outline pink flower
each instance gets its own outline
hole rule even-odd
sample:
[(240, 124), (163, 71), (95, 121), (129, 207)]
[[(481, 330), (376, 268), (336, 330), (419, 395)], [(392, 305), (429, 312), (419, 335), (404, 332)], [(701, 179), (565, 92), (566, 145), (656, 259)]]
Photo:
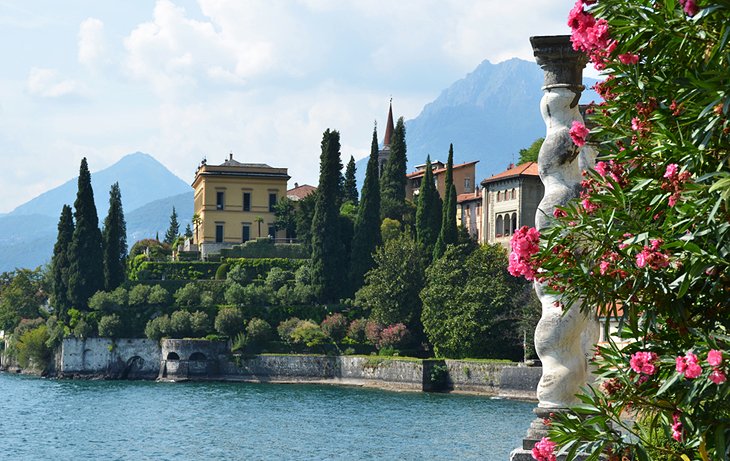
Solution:
[(601, 275), (605, 275), (610, 267), (610, 263), (607, 261), (601, 261), (601, 263), (599, 265), (599, 270)]
[(671, 427), (672, 431), (672, 436), (676, 441), (681, 442), (682, 436), (682, 424), (679, 418), (679, 413), (674, 412), (673, 417), (673, 423)]
[(669, 164), (666, 168), (666, 170), (663, 176), (665, 178), (670, 179), (674, 178), (677, 174), (679, 169), (677, 164)]
[(569, 132), (572, 139), (576, 146), (581, 147), (585, 144), (589, 131), (584, 124), (578, 121), (573, 121)]
[(568, 216), (567, 215), (567, 213), (565, 211), (558, 208), (555, 208), (553, 212), (553, 216), (556, 218), (560, 218)]
[(722, 351), (713, 349), (708, 352), (707, 359), (707, 363), (712, 366), (715, 367), (719, 366), (722, 362)]
[(697, 14), (699, 10), (699, 9), (695, 1), (696, 0), (680, 0), (680, 5), (682, 5), (686, 14), (691, 17)]
[(709, 378), (714, 384), (719, 385), (723, 383), (727, 380), (727, 378), (723, 371), (720, 370), (716, 368), (710, 373)]
[(594, 167), (594, 170), (604, 177), (608, 174), (608, 170), (607, 165), (604, 161), (598, 161)]
[(699, 364), (697, 356), (691, 352), (687, 352), (684, 357), (678, 356), (675, 361), (676, 363), (676, 369), (680, 374), (684, 374), (685, 378), (690, 379), (694, 379), (701, 375), (702, 369)]
[(530, 228), (523, 226), (511, 237), (511, 252), (509, 256), (508, 272), (515, 277), (524, 276), (526, 280), (533, 280), (537, 271), (537, 263), (531, 260), (532, 255), (539, 251), (539, 243), (540, 233), (534, 228)]
[(642, 268), (644, 268), (647, 264), (647, 260), (645, 251), (642, 251), (636, 255), (636, 263), (637, 267)]
[(588, 214), (592, 213), (598, 209), (599, 207), (593, 203), (587, 198), (586, 198), (581, 201), (582, 208), (583, 207), (586, 211)]
[(653, 352), (646, 352), (640, 351), (633, 354), (630, 359), (630, 366), (635, 372), (647, 375), (653, 375), (656, 371), (656, 365), (654, 364), (658, 359), (657, 354)]
[(544, 437), (536, 443), (532, 450), (532, 456), (534, 460), (541, 461), (556, 461), (556, 457), (554, 453), (555, 447), (556, 449), (556, 444), (546, 437)]
[(639, 56), (637, 54), (627, 53), (625, 54), (620, 54), (618, 57), (621, 63), (628, 65), (630, 65), (637, 64), (639, 60)]

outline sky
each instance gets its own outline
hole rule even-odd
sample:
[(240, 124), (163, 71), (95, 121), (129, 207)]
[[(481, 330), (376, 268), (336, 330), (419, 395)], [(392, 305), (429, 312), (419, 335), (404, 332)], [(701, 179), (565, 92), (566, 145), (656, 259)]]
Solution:
[(413, 118), (444, 89), (476, 68), (485, 58), (494, 64), (513, 57), (534, 61), (529, 43), (530, 35), (568, 34), (566, 19), (572, 0), (119, 0), (0, 0), (0, 158), (4, 171), (0, 178), (0, 213), (4, 213), (77, 175), (81, 157), (86, 157), (92, 172), (108, 167), (127, 154), (138, 151), (150, 154), (181, 178), (191, 183), (197, 166), (204, 157), (211, 164), (220, 164), (231, 151), (236, 160), (289, 168), (290, 182), (317, 184), (321, 136), (326, 128), (340, 130), (343, 162), (354, 156), (356, 160), (368, 154), (374, 120), (384, 127), (391, 97), (395, 117)]

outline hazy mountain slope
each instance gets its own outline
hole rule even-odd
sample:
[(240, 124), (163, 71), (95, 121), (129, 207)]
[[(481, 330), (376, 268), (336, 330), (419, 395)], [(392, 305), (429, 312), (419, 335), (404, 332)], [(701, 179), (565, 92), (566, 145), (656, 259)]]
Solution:
[(169, 226), (169, 220), (173, 205), (178, 215), (178, 222), (180, 226), (180, 234), (184, 233), (185, 228), (187, 224), (191, 223), (193, 211), (193, 191), (153, 201), (131, 212), (126, 215), (127, 231), (127, 238), (130, 249), (133, 243), (144, 238), (154, 238), (157, 231), (161, 240)]
[[(100, 221), (104, 219), (108, 209), (109, 191), (111, 186), (114, 182), (119, 182), (125, 211), (135, 209), (151, 201), (190, 191), (190, 185), (176, 176), (150, 155), (138, 152), (125, 156), (117, 162), (109, 167), (91, 174), (95, 200)], [(9, 215), (19, 215), (40, 214), (59, 218), (63, 204), (72, 205), (75, 199), (77, 190), (77, 178), (73, 178), (62, 185), (50, 190), (27, 202), (17, 207)]]

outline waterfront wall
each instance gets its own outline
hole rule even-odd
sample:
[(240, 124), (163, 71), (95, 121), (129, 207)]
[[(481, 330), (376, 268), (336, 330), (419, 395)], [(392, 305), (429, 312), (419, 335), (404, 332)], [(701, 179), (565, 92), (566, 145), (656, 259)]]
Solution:
[(146, 339), (123, 339), (113, 340), (109, 338), (89, 338), (85, 339), (67, 338), (62, 341), (60, 352), (56, 354), (55, 367), (55, 374), (60, 377), (97, 377), (111, 379), (154, 379), (158, 374), (160, 366), (160, 347), (157, 341)]

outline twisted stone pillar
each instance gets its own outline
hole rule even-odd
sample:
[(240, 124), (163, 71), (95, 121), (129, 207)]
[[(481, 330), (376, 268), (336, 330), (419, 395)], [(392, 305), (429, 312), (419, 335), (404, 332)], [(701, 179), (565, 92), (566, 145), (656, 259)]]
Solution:
[[(570, 200), (580, 195), (581, 167), (593, 166), (594, 153), (586, 149), (584, 153), (573, 143), (569, 131), (574, 121), (583, 122), (578, 105), (583, 88), (582, 81), (582, 71), (587, 61), (586, 56), (573, 50), (569, 36), (540, 36), (530, 38), (537, 62), (545, 72), (544, 94), (540, 104), (540, 110), (547, 129), (545, 140), (538, 155), (538, 170), (546, 192), (536, 212), (536, 226), (540, 231), (551, 224), (555, 207), (564, 205)], [(597, 326), (592, 317), (581, 313), (579, 303), (575, 303), (568, 311), (564, 312), (560, 296), (547, 293), (543, 284), (535, 282), (535, 288), (542, 306), (542, 315), (535, 332), (535, 343), (536, 351), (542, 363), (543, 373), (537, 390), (538, 406), (534, 411), (537, 416), (529, 428), (521, 449), (514, 450), (510, 458), (514, 461), (532, 459), (529, 452), (536, 442), (547, 435), (547, 428), (542, 421), (552, 413), (562, 411), (577, 402), (575, 396), (588, 379), (587, 358), (588, 350), (596, 341)]]

